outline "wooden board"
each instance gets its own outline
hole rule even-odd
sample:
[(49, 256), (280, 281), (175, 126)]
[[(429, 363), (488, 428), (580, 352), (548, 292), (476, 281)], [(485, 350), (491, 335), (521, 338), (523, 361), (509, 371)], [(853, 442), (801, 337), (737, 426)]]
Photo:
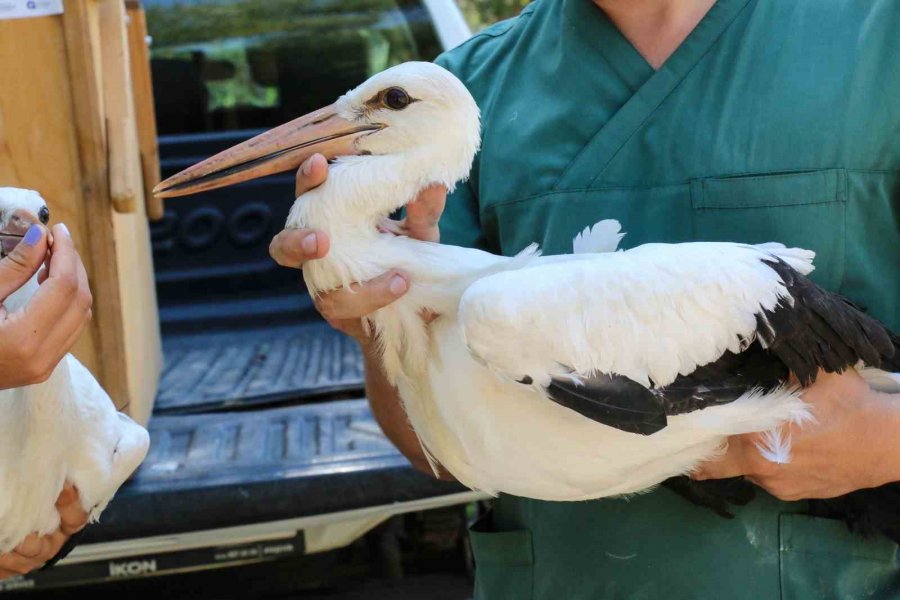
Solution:
[[(0, 185), (13, 185), (38, 189), (50, 203), (53, 222), (65, 221), (72, 233), (86, 266), (94, 298), (94, 316), (91, 326), (76, 346), (75, 354), (88, 366), (118, 405), (142, 423), (148, 419), (156, 393), (162, 361), (148, 227), (144, 205), (144, 184), (134, 111), (121, 102), (122, 97), (133, 103), (131, 91), (119, 88), (130, 85), (131, 70), (127, 43), (106, 47), (105, 32), (121, 30), (122, 40), (126, 40), (122, 0), (66, 0), (64, 15), (0, 22)], [(119, 205), (133, 212), (117, 213), (110, 189), (116, 189), (120, 199), (131, 193), (134, 202)], [(108, 75), (105, 70), (112, 65), (124, 72)], [(123, 142), (130, 130), (133, 142)]]
[(134, 153), (138, 150), (137, 133), (126, 22), (124, 0), (100, 0), (93, 3), (96, 7), (99, 38), (101, 76), (99, 80), (103, 96), (106, 127), (107, 154), (110, 195), (115, 210), (120, 213), (130, 213), (135, 212), (139, 194), (143, 188), (142, 173), (139, 160), (135, 161)]
[(128, 17), (128, 40), (137, 130), (143, 176), (145, 207), (149, 219), (153, 221), (162, 219), (164, 212), (163, 200), (153, 196), (152, 190), (161, 180), (155, 113), (145, 13), (140, 3), (134, 0), (127, 0), (126, 5)]

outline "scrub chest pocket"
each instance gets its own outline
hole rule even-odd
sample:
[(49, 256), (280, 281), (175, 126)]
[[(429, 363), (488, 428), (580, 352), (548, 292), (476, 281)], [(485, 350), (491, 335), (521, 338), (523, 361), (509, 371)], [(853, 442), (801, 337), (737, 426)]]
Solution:
[(751, 243), (775, 242), (816, 251), (813, 280), (830, 290), (838, 290), (844, 277), (845, 237), (846, 173), (842, 170), (821, 170), (807, 172), (760, 174), (696, 179), (690, 182), (659, 186), (560, 190), (525, 199), (488, 205), (482, 211), (482, 223), (505, 255), (513, 254), (538, 241), (546, 254), (571, 253), (573, 236), (585, 227), (603, 219), (619, 219), (626, 235), (621, 245), (626, 248), (653, 242), (724, 241)]
[(815, 270), (810, 278), (827, 289), (836, 290), (841, 286), (845, 267), (845, 208), (847, 200), (847, 173), (841, 169), (802, 172), (758, 174), (699, 179), (692, 182), (690, 187), (691, 205), (693, 212), (693, 237), (700, 241), (736, 241), (750, 243), (777, 242), (816, 251)]

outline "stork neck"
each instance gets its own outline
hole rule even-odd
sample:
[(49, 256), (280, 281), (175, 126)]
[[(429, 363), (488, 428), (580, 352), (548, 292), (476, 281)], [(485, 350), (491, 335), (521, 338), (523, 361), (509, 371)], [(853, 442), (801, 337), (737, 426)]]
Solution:
[(337, 163), (333, 178), (339, 182), (340, 189), (334, 190), (342, 196), (342, 203), (346, 211), (345, 217), (351, 222), (359, 223), (365, 220), (367, 225), (376, 224), (382, 218), (401, 208), (416, 197), (418, 193), (432, 183), (423, 172), (422, 164), (425, 157), (400, 155), (372, 155), (341, 158)]

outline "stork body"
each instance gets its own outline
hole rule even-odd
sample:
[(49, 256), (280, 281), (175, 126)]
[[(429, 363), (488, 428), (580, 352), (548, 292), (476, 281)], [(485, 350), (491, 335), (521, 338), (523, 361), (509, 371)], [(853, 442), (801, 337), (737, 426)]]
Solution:
[[(601, 222), (576, 237), (573, 255), (541, 257), (533, 247), (512, 258), (380, 233), (379, 222), (435, 183), (451, 189), (467, 176), (479, 144), (478, 107), (459, 80), (432, 64), (408, 63), (379, 73), (329, 106), (229, 149), (172, 177), (156, 189), (161, 196), (185, 195), (296, 167), (315, 151), (335, 160), (326, 183), (295, 200), (286, 227), (321, 229), (331, 238), (327, 257), (304, 264), (304, 278), (312, 294), (370, 279), (396, 267), (410, 273), (411, 287), (401, 299), (371, 315), (386, 374), (398, 389), (407, 414), (433, 466), (439, 463), (467, 486), (493, 493), (503, 492), (540, 499), (579, 500), (638, 492), (691, 469), (721, 451), (729, 435), (774, 429), (810, 417), (801, 393), (822, 368), (832, 373), (857, 368), (888, 390), (899, 389), (900, 339), (840, 297), (819, 288), (804, 276), (812, 270), (813, 253), (772, 243), (756, 246), (726, 243), (650, 244), (621, 252), (613, 251), (621, 237), (617, 223)], [(772, 461), (789, 461), (789, 440), (771, 432), (759, 450)], [(439, 316), (426, 324), (423, 312)], [(792, 371), (800, 385), (788, 383)]]
[[(119, 488), (143, 460), (148, 449), (149, 435), (145, 429), (117, 410), (109, 397), (89, 371), (68, 353), (44, 382), (19, 388), (0, 390), (0, 438), (3, 442), (0, 458), (0, 522), (0, 553), (8, 552), (33, 532), (44, 534), (57, 530), (61, 522), (55, 502), (67, 480), (77, 488), (81, 504), (92, 520), (96, 520)], [(44, 203), (37, 193), (9, 188), (0, 188), (0, 219), (3, 231), (9, 230), (10, 215), (20, 209), (37, 216)], [(37, 275), (3, 302), (7, 310), (13, 313), (25, 307), (38, 288)]]
[[(743, 392), (711, 400), (707, 407), (669, 416), (666, 425), (648, 437), (618, 427), (615, 414), (605, 423), (552, 399), (547, 387), (596, 373), (618, 373), (651, 393), (665, 394), (665, 387), (730, 353), (741, 354), (757, 339), (757, 316), (773, 310), (791, 294), (778, 272), (766, 263), (779, 261), (799, 274), (811, 272), (813, 253), (772, 244), (761, 247), (727, 243), (651, 244), (623, 252), (611, 252), (620, 236), (616, 222), (602, 222), (577, 239), (585, 253), (541, 258), (534, 247), (511, 259), (481, 251), (419, 241), (378, 232), (376, 224), (390, 204), (403, 203), (419, 191), (396, 170), (377, 164), (381, 156), (337, 160), (327, 182), (296, 200), (287, 226), (326, 230), (332, 240), (329, 255), (304, 266), (304, 281), (313, 293), (368, 280), (394, 267), (408, 272), (413, 283), (407, 295), (370, 316), (378, 337), (387, 376), (397, 386), (408, 416), (428, 456), (467, 486), (494, 494), (500, 492), (546, 500), (582, 500), (644, 491), (668, 478), (688, 472), (721, 451), (729, 435), (771, 430), (788, 421), (801, 422), (809, 416), (799, 388), (787, 385), (787, 370), (775, 355), (765, 358), (767, 378), (747, 378)], [(360, 193), (356, 169), (374, 179), (364, 194), (374, 213), (362, 220), (360, 204), (351, 208), (361, 226), (350, 225), (351, 214), (337, 215), (331, 198)], [(787, 461), (789, 442), (775, 437), (762, 451), (774, 461)], [(441, 316), (428, 324), (420, 316), (427, 311)], [(711, 380), (696, 385), (713, 388), (720, 382)], [(667, 306), (673, 313), (658, 313), (657, 306)]]

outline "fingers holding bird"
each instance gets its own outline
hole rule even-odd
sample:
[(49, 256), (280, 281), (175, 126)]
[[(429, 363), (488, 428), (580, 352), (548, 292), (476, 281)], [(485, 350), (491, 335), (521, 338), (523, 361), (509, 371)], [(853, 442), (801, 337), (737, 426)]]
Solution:
[[(425, 241), (437, 242), (440, 238), (439, 221), (445, 206), (447, 190), (443, 185), (433, 185), (422, 191), (417, 198), (407, 205), (405, 218), (399, 221), (386, 219), (379, 225), (381, 231)], [(279, 265), (294, 268), (301, 268), (305, 262), (321, 258), (328, 254), (330, 242), (327, 234), (321, 230), (307, 229), (286, 229), (275, 236), (270, 244), (269, 252), (271, 256)], [(328, 177), (328, 165), (324, 156), (317, 154), (306, 160), (296, 172), (295, 183), (295, 196), (299, 197), (322, 184)]]
[[(364, 343), (369, 339), (369, 330), (364, 318), (404, 295), (410, 289), (409, 275), (395, 269), (367, 281), (316, 295), (314, 301), (316, 308), (333, 327)], [(427, 241), (439, 241), (439, 221), (445, 206), (447, 190), (443, 185), (434, 185), (423, 190), (418, 197), (407, 205), (405, 218), (401, 220), (384, 220), (379, 227), (381, 231)], [(322, 258), (328, 254), (330, 242), (326, 232), (312, 229), (286, 229), (275, 236), (270, 245), (270, 255), (279, 265), (294, 268), (302, 268), (306, 262)], [(299, 196), (321, 185), (328, 177), (328, 163), (322, 155), (316, 154), (306, 160), (296, 172), (294, 193)]]
[(417, 198), (406, 206), (406, 218), (399, 220), (384, 218), (379, 224), (380, 231), (423, 241), (440, 242), (439, 221), (444, 209), (448, 190), (443, 185), (433, 185), (422, 191)]
[(327, 254), (329, 247), (329, 239), (325, 233), (317, 230), (305, 229), (286, 229), (277, 234), (270, 243), (269, 251), (272, 258), (281, 266), (292, 268), (301, 268), (306, 261), (322, 258)]
[(42, 536), (33, 533), (28, 536), (11, 552), (0, 556), (0, 578), (26, 574), (39, 568), (56, 554), (64, 542), (64, 536), (55, 533)]
[(369, 342), (370, 331), (365, 321), (366, 317), (403, 296), (409, 290), (409, 279), (407, 274), (397, 270), (392, 270), (366, 282), (355, 283), (345, 288), (340, 288), (316, 295), (313, 299), (317, 309), (331, 326), (351, 336), (361, 343)]
[(441, 185), (432, 185), (422, 191), (416, 199), (408, 204), (406, 208), (406, 217), (402, 222), (402, 229), (407, 236), (419, 240), (436, 242), (440, 240), (439, 220), (444, 210), (447, 194), (447, 188)]
[(66, 536), (70, 536), (84, 528), (87, 523), (89, 515), (83, 508), (76, 488), (71, 483), (66, 483), (56, 502), (56, 506), (60, 516), (60, 529)]
[[(13, 386), (32, 384), (44, 381), (56, 366), (70, 350), (89, 322), (92, 314), (92, 297), (85, 269), (67, 229), (59, 223), (49, 233), (43, 228), (36, 230), (41, 235), (31, 245), (37, 252), (29, 266), (29, 278), (37, 269), (41, 269), (38, 280), (40, 284), (28, 303), (11, 313), (0, 307), (0, 327), (5, 344), (4, 360), (0, 361), (2, 380)], [(11, 257), (30, 244), (26, 238), (4, 262), (9, 267)]]
[(0, 556), (0, 579), (23, 575), (41, 568), (58, 554), (65, 543), (71, 536), (85, 527), (89, 515), (83, 510), (76, 488), (67, 482), (57, 499), (56, 506), (60, 516), (60, 527), (55, 531), (45, 535), (33, 533), (28, 536), (12, 551)]
[(814, 384), (804, 390), (803, 399), (809, 406), (814, 418), (801, 424), (793, 423), (782, 425), (777, 434), (790, 446), (789, 460), (783, 463), (768, 461), (759, 451), (768, 441), (762, 432), (729, 437), (727, 450), (722, 458), (702, 464), (691, 476), (697, 480), (744, 476), (778, 498), (786, 501), (837, 497), (858, 489), (875, 487), (900, 478), (900, 464), (891, 448), (894, 442), (891, 432), (900, 426), (900, 408), (889, 396), (873, 391), (855, 371), (850, 370), (842, 374), (820, 372)]
[(324, 156), (320, 154), (315, 154), (302, 163), (301, 167), (297, 170), (295, 180), (295, 197), (298, 197), (322, 184), (327, 179), (328, 171), (328, 163)]
[(33, 337), (40, 349), (37, 355), (50, 358), (50, 368), (56, 365), (71, 348), (91, 319), (93, 300), (85, 268), (78, 254), (68, 230), (61, 224), (53, 228), (54, 239), (45, 280), (24, 310), (23, 318), (40, 325), (33, 330)]

